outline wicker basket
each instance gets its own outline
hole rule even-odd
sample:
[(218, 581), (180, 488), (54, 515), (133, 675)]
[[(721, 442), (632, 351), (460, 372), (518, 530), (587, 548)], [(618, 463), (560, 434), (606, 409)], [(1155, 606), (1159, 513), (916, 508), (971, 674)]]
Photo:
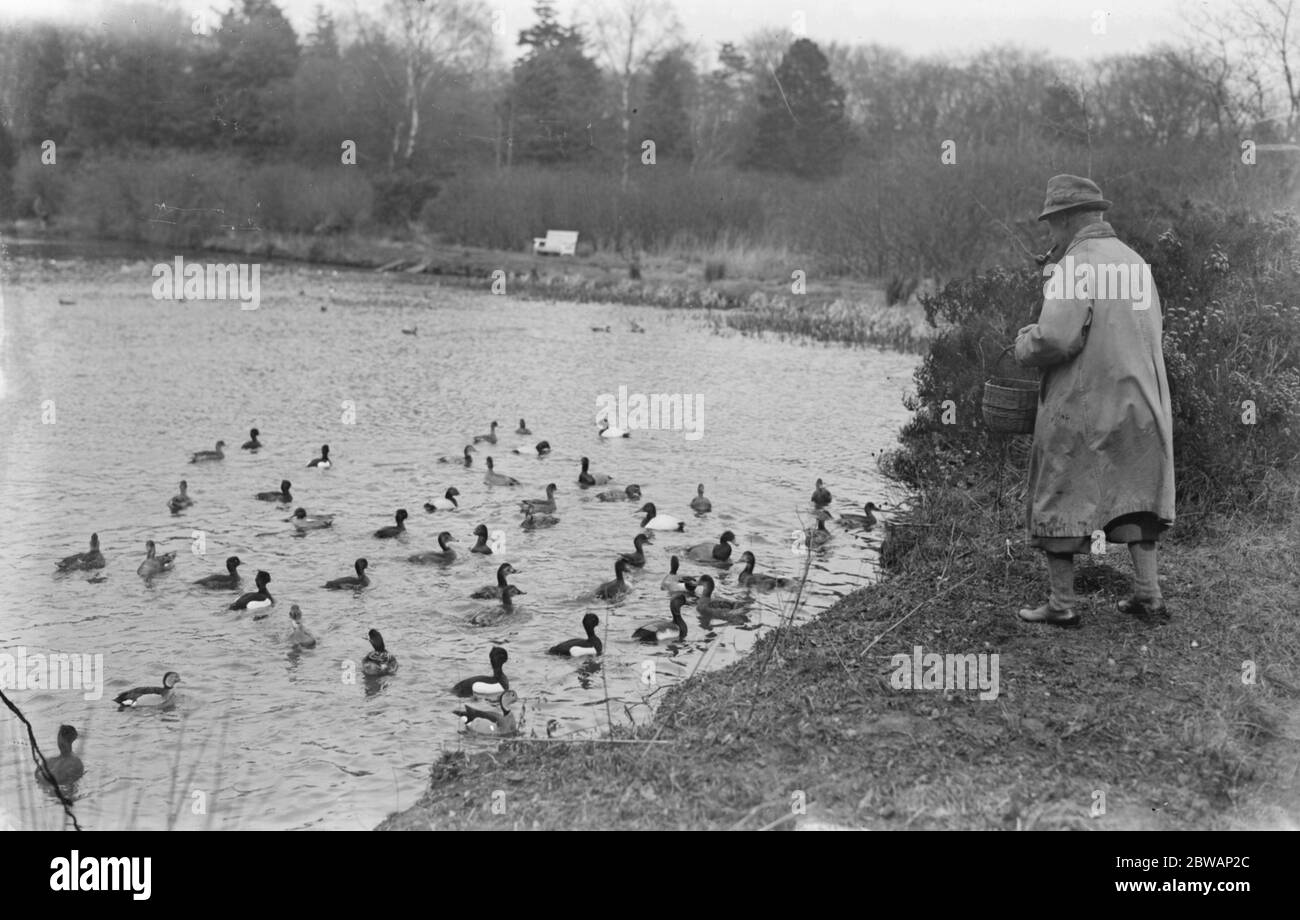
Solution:
[[(989, 430), (1011, 434), (1031, 434), (1034, 430), (1038, 402), (1039, 384), (1037, 379), (1028, 379), (1000, 376), (991, 376), (985, 381), (982, 402), (982, 413)], [(999, 358), (999, 364), (1015, 345), (1004, 350)]]

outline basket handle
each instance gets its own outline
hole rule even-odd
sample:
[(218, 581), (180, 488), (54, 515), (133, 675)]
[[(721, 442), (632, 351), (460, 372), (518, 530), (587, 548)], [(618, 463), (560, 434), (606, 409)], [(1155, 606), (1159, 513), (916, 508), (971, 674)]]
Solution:
[[(987, 336), (981, 336), (978, 341), (981, 361), (981, 372), (983, 376), (987, 376), (987, 370), (985, 358), (985, 350), (983, 346)], [(994, 366), (997, 367), (1008, 352), (1012, 351), (1016, 347), (1014, 342), (1003, 348)]]

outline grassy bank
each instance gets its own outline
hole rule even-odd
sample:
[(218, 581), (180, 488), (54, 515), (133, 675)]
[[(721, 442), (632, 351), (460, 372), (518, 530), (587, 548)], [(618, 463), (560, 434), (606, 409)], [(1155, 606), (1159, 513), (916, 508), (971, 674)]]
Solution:
[[(1174, 619), (1161, 627), (1132, 621), (1113, 609), (1132, 577), (1126, 550), (1078, 560), (1077, 587), (1084, 600), (1084, 628), (1067, 632), (1020, 623), (1014, 610), (1046, 596), (1042, 555), (1023, 546), (1018, 495), (1010, 493), (999, 510), (995, 480), (932, 492), (892, 527), (886, 553), (894, 575), (847, 598), (810, 624), (769, 634), (749, 657), (726, 670), (691, 679), (668, 692), (652, 724), (613, 737), (657, 743), (505, 741), (489, 756), (450, 755), (434, 767), (429, 789), (413, 807), (386, 820), (380, 829), (469, 828), (786, 828), (824, 823), (880, 829), (1223, 828), (1300, 826), (1300, 790), (1293, 774), (1300, 739), (1300, 645), (1294, 631), (1293, 599), (1300, 588), (1300, 522), (1286, 513), (1203, 518), (1162, 545), (1161, 576)], [(998, 699), (981, 701), (976, 691), (896, 690), (891, 685), (891, 657), (920, 645), (926, 653), (1000, 653)], [(1300, 481), (1276, 483), (1276, 509), (1295, 508)]]

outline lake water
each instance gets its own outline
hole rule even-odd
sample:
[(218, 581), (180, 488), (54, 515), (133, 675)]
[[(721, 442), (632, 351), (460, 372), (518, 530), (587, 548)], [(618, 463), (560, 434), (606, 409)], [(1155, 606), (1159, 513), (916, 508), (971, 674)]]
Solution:
[[(669, 614), (660, 582), (673, 552), (733, 530), (764, 571), (794, 576), (804, 568), (790, 532), (811, 523), (809, 497), (817, 477), (827, 481), (837, 514), (898, 498), (877, 472), (874, 453), (890, 447), (907, 414), (900, 397), (910, 388), (915, 356), (714, 333), (701, 313), (509, 298), (439, 285), (432, 278), (263, 264), (260, 305), (153, 300), (151, 268), (175, 253), (48, 257), (12, 246), (3, 257), (0, 526), (0, 653), (103, 655), (103, 697), (87, 701), (81, 689), (5, 689), (29, 717), (48, 757), (60, 723), (74, 724), (86, 773), (76, 788), (77, 817), (86, 828), (366, 828), (416, 801), (441, 750), (486, 745), (460, 735), (451, 683), (487, 671), (491, 645), (509, 650), (506, 672), (524, 704), (524, 735), (592, 736), (607, 727), (606, 685), (615, 721), (647, 721), (664, 688), (692, 673), (732, 662), (790, 607), (790, 595), (766, 594), (750, 625), (703, 629), (691, 607), (685, 642), (649, 648), (628, 638), (637, 625)], [(686, 523), (686, 533), (658, 533), (629, 595), (614, 606), (580, 597), (613, 576), (612, 563), (639, 531), (638, 503), (603, 503), (576, 482), (581, 457)], [(57, 828), (65, 823), (55, 798), (35, 787), (27, 733), (7, 711), (0, 720), (0, 827)], [(635, 430), (629, 439), (603, 440), (595, 434), (598, 399), (627, 394), (681, 394), (704, 408), (698, 439), (681, 430)], [(805, 617), (874, 578), (878, 534), (853, 534), (832, 523), (833, 541), (812, 559)], [(225, 610), (237, 592), (204, 592), (190, 582), (223, 569), (227, 555), (241, 556), (245, 591), (259, 568), (271, 572), (275, 608), (261, 621)], [(519, 568), (518, 618), (494, 627), (470, 626), (470, 616), (494, 605), (467, 596), (493, 580), (502, 560)], [(171, 709), (118, 712), (110, 700), (125, 688), (158, 684), (169, 669), (184, 677)], [(296, 537), (283, 507), (252, 498), (288, 478), (298, 506), (336, 516), (333, 528)], [(598, 662), (547, 657), (548, 646), (582, 634), (582, 616), (598, 613), (609, 648)], [(557, 527), (521, 532), (518, 501), (541, 496), (548, 481), (558, 484)], [(401, 662), (393, 676), (371, 681), (356, 672), (373, 626)], [(55, 574), (55, 560), (86, 549), (90, 532), (98, 531), (108, 566), (94, 573)], [(176, 567), (147, 586), (136, 573), (148, 538), (177, 555)], [(443, 528), (460, 539), (458, 561), (448, 566), (413, 566), (405, 557), (434, 547)], [(500, 444), (480, 446), (472, 469), (438, 464), (499, 420)], [(350, 573), (356, 557), (369, 559), (372, 586), (358, 593), (326, 591), (323, 582)], [(320, 645), (296, 652), (288, 644), (288, 605), (297, 602)], [(478, 523), (501, 535), (505, 552), (487, 557), (468, 553)], [(422, 505), (453, 485), (461, 491), (459, 512), (427, 514)], [(483, 460), (490, 455), (520, 488), (485, 486)], [(191, 465), (188, 456), (222, 439), (229, 445), (223, 462)], [(371, 536), (408, 508), (407, 536), (393, 541)], [(184, 477), (195, 504), (176, 516), (165, 505)], [(698, 517), (688, 505), (701, 481), (715, 510)], [(306, 469), (322, 443), (330, 444), (333, 470)], [(721, 594), (735, 595), (737, 567), (716, 573)], [(255, 454), (238, 449), (254, 426), (265, 446)], [(554, 450), (540, 461), (530, 449), (541, 438)], [(512, 435), (522, 415), (534, 435)]]

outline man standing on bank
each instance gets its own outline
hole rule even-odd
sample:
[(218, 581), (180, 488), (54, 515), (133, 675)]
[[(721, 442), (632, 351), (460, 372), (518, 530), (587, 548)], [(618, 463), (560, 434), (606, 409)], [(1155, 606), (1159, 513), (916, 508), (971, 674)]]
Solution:
[(1072, 175), (1056, 175), (1048, 181), (1044, 208), (1038, 219), (1047, 222), (1055, 245), (1051, 262), (1044, 266), (1045, 297), (1039, 322), (1020, 328), (1014, 349), (1018, 363), (1043, 369), (1030, 463), (1026, 518), (1029, 543), (1045, 551), (1050, 583), (1049, 601), (1038, 608), (1022, 608), (1018, 615), (1024, 621), (1074, 628), (1080, 624), (1073, 587), (1073, 555), (1090, 551), (1094, 532), (1104, 531), (1107, 542), (1128, 544), (1136, 574), (1133, 596), (1119, 603), (1119, 612), (1157, 623), (1169, 618), (1157, 577), (1156, 539), (1174, 522), (1174, 477), (1171, 403), (1162, 351), (1162, 312), (1146, 262), (1116, 236), (1100, 213), (1111, 206), (1093, 181)]

